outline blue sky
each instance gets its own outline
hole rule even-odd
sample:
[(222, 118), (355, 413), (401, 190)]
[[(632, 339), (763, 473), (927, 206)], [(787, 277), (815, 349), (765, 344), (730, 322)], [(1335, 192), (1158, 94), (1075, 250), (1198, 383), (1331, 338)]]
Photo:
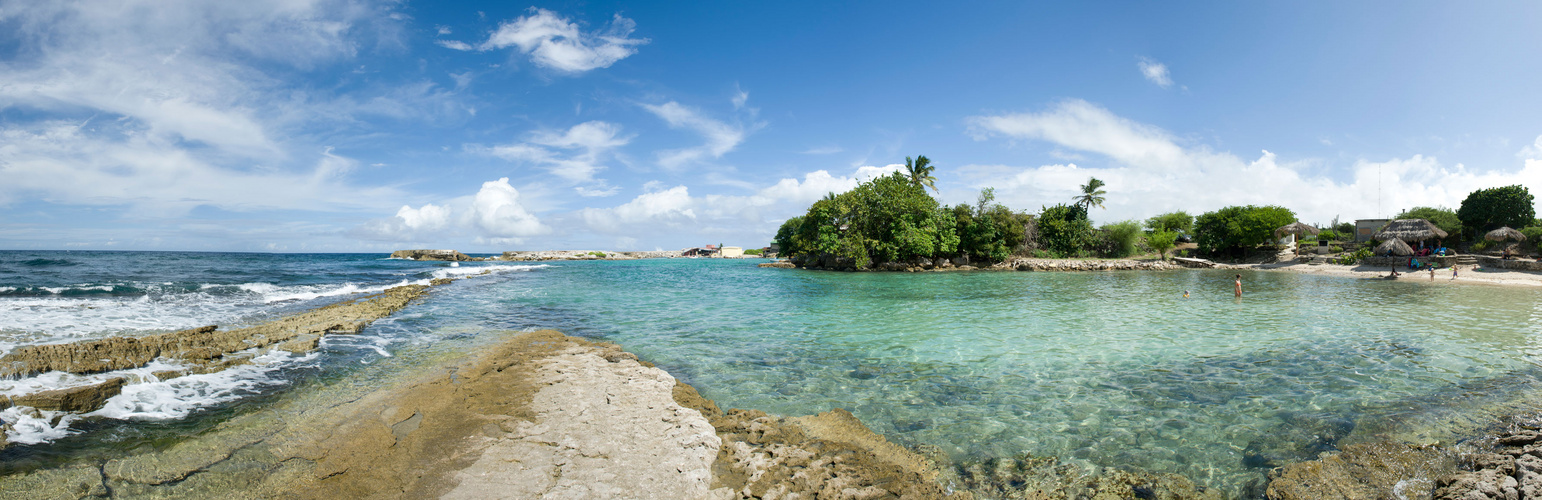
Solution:
[(1000, 201), (1024, 211), (1067, 201), (1090, 175), (1107, 181), (1108, 203), (1092, 217), (1104, 223), (1182, 209), (1196, 214), (1233, 204), (1283, 204), (1311, 223), (1385, 216), (1419, 205), (1455, 207), (1473, 189), (1515, 184), (1542, 191), (1542, 4), (1530, 3), (1149, 3), (654, 3), (574, 2), (527, 3), (89, 1), (0, 1), (0, 248), (279, 251), (382, 251), (411, 247), (455, 248), (473, 252), (550, 248), (646, 250), (722, 243), (761, 247), (779, 224), (828, 192), (846, 190), (921, 153), (934, 160), (942, 203), (972, 202), (982, 187), (995, 187)]

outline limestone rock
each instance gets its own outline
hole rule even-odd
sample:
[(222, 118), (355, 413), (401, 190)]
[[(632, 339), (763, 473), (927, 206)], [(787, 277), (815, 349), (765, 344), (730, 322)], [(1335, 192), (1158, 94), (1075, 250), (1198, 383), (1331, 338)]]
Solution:
[(1436, 479), (1458, 471), (1456, 461), (1450, 453), (1431, 446), (1415, 446), (1395, 442), (1379, 441), (1345, 446), (1341, 452), (1311, 461), (1292, 464), (1271, 471), (1266, 497), (1275, 500), (1298, 500), (1333, 498), (1374, 500), (1384, 498), (1394, 498), (1393, 488), (1400, 484), (1404, 485), (1401, 495), (1408, 498), (1428, 498)]
[(109, 492), (103, 483), (103, 478), (98, 468), (93, 465), (77, 465), (54, 469), (43, 469), (24, 474), (0, 476), (0, 492), (5, 492), (16, 496), (5, 496), (4, 498), (54, 499), (100, 498), (109, 496)]
[(456, 250), (440, 249), (417, 249), (413, 250), (399, 250), (392, 253), (391, 258), (418, 260), (453, 261), (470, 261), (474, 259)]
[(126, 382), (124, 378), (116, 377), (97, 384), (53, 390), (15, 397), (12, 401), (13, 405), (32, 407), (40, 410), (77, 412), (81, 413), (94, 411), (101, 408), (108, 399), (119, 394)]

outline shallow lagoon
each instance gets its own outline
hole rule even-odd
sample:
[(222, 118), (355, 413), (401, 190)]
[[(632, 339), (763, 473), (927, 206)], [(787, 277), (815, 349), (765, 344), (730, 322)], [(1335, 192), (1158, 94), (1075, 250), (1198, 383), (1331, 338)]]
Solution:
[(569, 262), (501, 284), (496, 292), (509, 309), (543, 312), (510, 326), (543, 326), (611, 340), (671, 371), (723, 405), (793, 415), (846, 407), (877, 431), (901, 443), (937, 445), (959, 460), (1028, 454), (1180, 474), (1238, 494), (1256, 490), (1269, 467), (1312, 458), (1349, 438), (1394, 427), (1402, 417), (1536, 381), (1542, 294), (1535, 290), (1406, 281), (1355, 280), (1284, 273), (1244, 272), (1245, 298), (1231, 296), (1231, 271), (1049, 273), (842, 273), (754, 268), (754, 261)]
[[(157, 301), (183, 301), (182, 295), (22, 299), (61, 302), (50, 310), (116, 305), (176, 326), (252, 320), (338, 298), (347, 287), (370, 289), (447, 273), (470, 274), (489, 268), (505, 271), (451, 285), (357, 335), (329, 336), (315, 355), (282, 362), (217, 399), (187, 377), (146, 388), (169, 401), (133, 404), (154, 407), (216, 402), (180, 420), (82, 420), (73, 436), (48, 444), (9, 448), (0, 455), (7, 471), (170, 444), (235, 415), (332, 384), (368, 386), (373, 377), (490, 343), (489, 331), (553, 328), (577, 335), (614, 341), (699, 388), (721, 405), (795, 416), (844, 407), (893, 441), (937, 446), (960, 461), (1033, 454), (1100, 466), (1124, 466), (1177, 473), (1241, 497), (1258, 493), (1267, 469), (1384, 432), (1404, 438), (1441, 435), (1442, 427), (1483, 420), (1481, 405), (1522, 393), (1542, 394), (1536, 362), (1542, 353), (1542, 291), (1409, 280), (1391, 282), (1279, 273), (1244, 273), (1246, 298), (1231, 297), (1231, 271), (1042, 273), (844, 273), (755, 268), (756, 260), (677, 260), (557, 262), (539, 266), (382, 261), (378, 255), (263, 257), (307, 269), (322, 265), (340, 278), (291, 282), (270, 263), (247, 264), (248, 255), (186, 256), (213, 269), (241, 269), (254, 276), (223, 277), (218, 283), (277, 283), (276, 294), (321, 296), (311, 301), (273, 302), (257, 294), (205, 297), (215, 271), (187, 273), (189, 300), (232, 302), (231, 312), (159, 307)], [(25, 335), (64, 338), (122, 333), (121, 322), (103, 320), (72, 331), (51, 328), (50, 317), (16, 309), (13, 315)], [(70, 275), (57, 280), (98, 286), (92, 279)]]

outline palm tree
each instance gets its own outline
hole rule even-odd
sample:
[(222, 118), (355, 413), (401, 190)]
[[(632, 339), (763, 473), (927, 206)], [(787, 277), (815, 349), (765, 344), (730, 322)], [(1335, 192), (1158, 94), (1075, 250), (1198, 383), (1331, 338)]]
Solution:
[(1081, 186), (1082, 194), (1077, 196), (1073, 196), (1076, 205), (1088, 210), (1093, 206), (1104, 208), (1103, 203), (1105, 200), (1106, 191), (1100, 189), (1106, 184), (1102, 181), (1092, 177), (1086, 185)]
[(906, 157), (906, 171), (911, 180), (916, 186), (929, 187), (940, 194), (934, 184), (936, 178), (930, 175), (937, 168), (929, 164), (930, 160), (923, 155), (915, 158)]

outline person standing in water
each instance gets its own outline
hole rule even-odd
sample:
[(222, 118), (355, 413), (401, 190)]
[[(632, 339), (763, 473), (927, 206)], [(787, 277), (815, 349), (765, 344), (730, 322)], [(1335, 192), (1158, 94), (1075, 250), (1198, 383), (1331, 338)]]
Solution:
[(1242, 290), (1241, 275), (1236, 273), (1235, 278), (1235, 297), (1242, 297)]
[(1435, 277), (1435, 269), (1434, 265), (1430, 265), (1428, 269), (1429, 270), (1430, 280), (1433, 281)]
[(1453, 280), (1457, 279), (1458, 276), (1459, 266), (1453, 265), (1452, 270), (1452, 277), (1449, 279)]

